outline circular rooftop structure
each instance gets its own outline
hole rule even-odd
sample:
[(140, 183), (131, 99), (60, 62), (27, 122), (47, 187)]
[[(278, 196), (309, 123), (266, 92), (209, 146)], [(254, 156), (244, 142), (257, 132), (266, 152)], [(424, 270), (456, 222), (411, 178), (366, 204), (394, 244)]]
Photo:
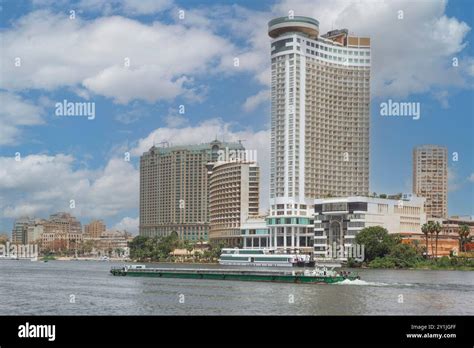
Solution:
[(315, 19), (309, 17), (299, 16), (295, 16), (291, 17), (287, 16), (273, 19), (268, 23), (268, 33), (270, 37), (275, 38), (285, 33), (292, 32), (301, 32), (305, 34), (314, 39), (318, 37), (319, 31), (319, 22)]

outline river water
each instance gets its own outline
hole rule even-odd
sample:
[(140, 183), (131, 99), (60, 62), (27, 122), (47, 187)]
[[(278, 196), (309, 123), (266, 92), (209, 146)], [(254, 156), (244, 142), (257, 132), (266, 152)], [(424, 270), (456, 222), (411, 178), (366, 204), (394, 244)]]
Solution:
[[(110, 267), (122, 264), (111, 262), (79, 261), (59, 261), (41, 262), (0, 260), (0, 315), (474, 315), (474, 272), (460, 271), (386, 270), (358, 270), (362, 280), (330, 285), (263, 283), (253, 282), (122, 277), (114, 277), (109, 274)], [(160, 267), (222, 267), (188, 265), (160, 264)]]

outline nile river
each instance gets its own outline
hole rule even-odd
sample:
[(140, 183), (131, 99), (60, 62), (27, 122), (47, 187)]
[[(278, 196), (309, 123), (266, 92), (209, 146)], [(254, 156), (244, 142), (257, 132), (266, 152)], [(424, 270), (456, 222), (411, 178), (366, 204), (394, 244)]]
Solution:
[[(109, 274), (110, 267), (120, 264), (112, 262), (78, 261), (59, 261), (41, 262), (0, 260), (0, 315), (464, 315), (474, 315), (474, 272), (460, 271), (386, 270), (359, 270), (362, 280), (331, 285), (263, 283), (253, 282), (173, 279), (129, 277), (114, 277)], [(160, 264), (160, 267), (221, 267), (189, 265)]]

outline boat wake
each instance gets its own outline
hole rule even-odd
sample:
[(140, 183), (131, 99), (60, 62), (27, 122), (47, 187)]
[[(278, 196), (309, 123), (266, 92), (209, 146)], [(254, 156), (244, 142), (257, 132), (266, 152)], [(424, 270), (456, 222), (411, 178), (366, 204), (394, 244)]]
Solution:
[(390, 284), (379, 282), (368, 282), (363, 280), (357, 279), (353, 280), (345, 279), (344, 281), (336, 283), (336, 284), (341, 285), (349, 285), (368, 286), (389, 286)]

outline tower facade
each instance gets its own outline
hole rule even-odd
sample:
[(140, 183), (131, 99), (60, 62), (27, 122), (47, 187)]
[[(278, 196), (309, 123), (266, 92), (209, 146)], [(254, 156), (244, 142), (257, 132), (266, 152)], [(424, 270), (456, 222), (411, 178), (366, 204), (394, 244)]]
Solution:
[[(307, 239), (312, 233), (314, 199), (329, 196), (340, 196), (368, 195), (369, 191), (370, 55), (370, 38), (349, 35), (348, 29), (335, 30), (319, 36), (319, 21), (308, 17), (295, 16), (272, 19), (268, 25), (268, 32), (271, 39), (271, 166), (270, 189), (270, 215), (281, 221), (296, 221), (300, 222), (271, 227), (271, 232), (277, 234), (273, 241), (282, 241), (282, 245), (274, 246), (285, 250), (302, 249), (312, 252), (312, 241)], [(269, 218), (270, 224), (275, 220)]]
[(139, 231), (140, 235), (152, 237), (157, 236), (166, 236), (175, 231), (181, 239), (196, 240), (208, 240), (209, 224), (208, 167), (216, 162), (228, 152), (244, 150), (243, 144), (238, 143), (226, 143), (217, 141), (196, 145), (165, 147), (152, 147), (140, 157), (140, 214)]
[(210, 232), (209, 237), (211, 241), (219, 242), (223, 242), (228, 246), (241, 246), (243, 239), (241, 235), (241, 226), (250, 218), (258, 216), (259, 210), (259, 166), (254, 162), (236, 161), (218, 162), (213, 168), (210, 177), (209, 193), (210, 205)]
[(417, 195), (425, 198), (425, 210), (427, 217), (434, 218), (447, 218), (448, 213), (447, 204), (448, 178), (447, 155), (447, 148), (435, 145), (424, 145), (415, 148), (413, 151), (413, 192)]

